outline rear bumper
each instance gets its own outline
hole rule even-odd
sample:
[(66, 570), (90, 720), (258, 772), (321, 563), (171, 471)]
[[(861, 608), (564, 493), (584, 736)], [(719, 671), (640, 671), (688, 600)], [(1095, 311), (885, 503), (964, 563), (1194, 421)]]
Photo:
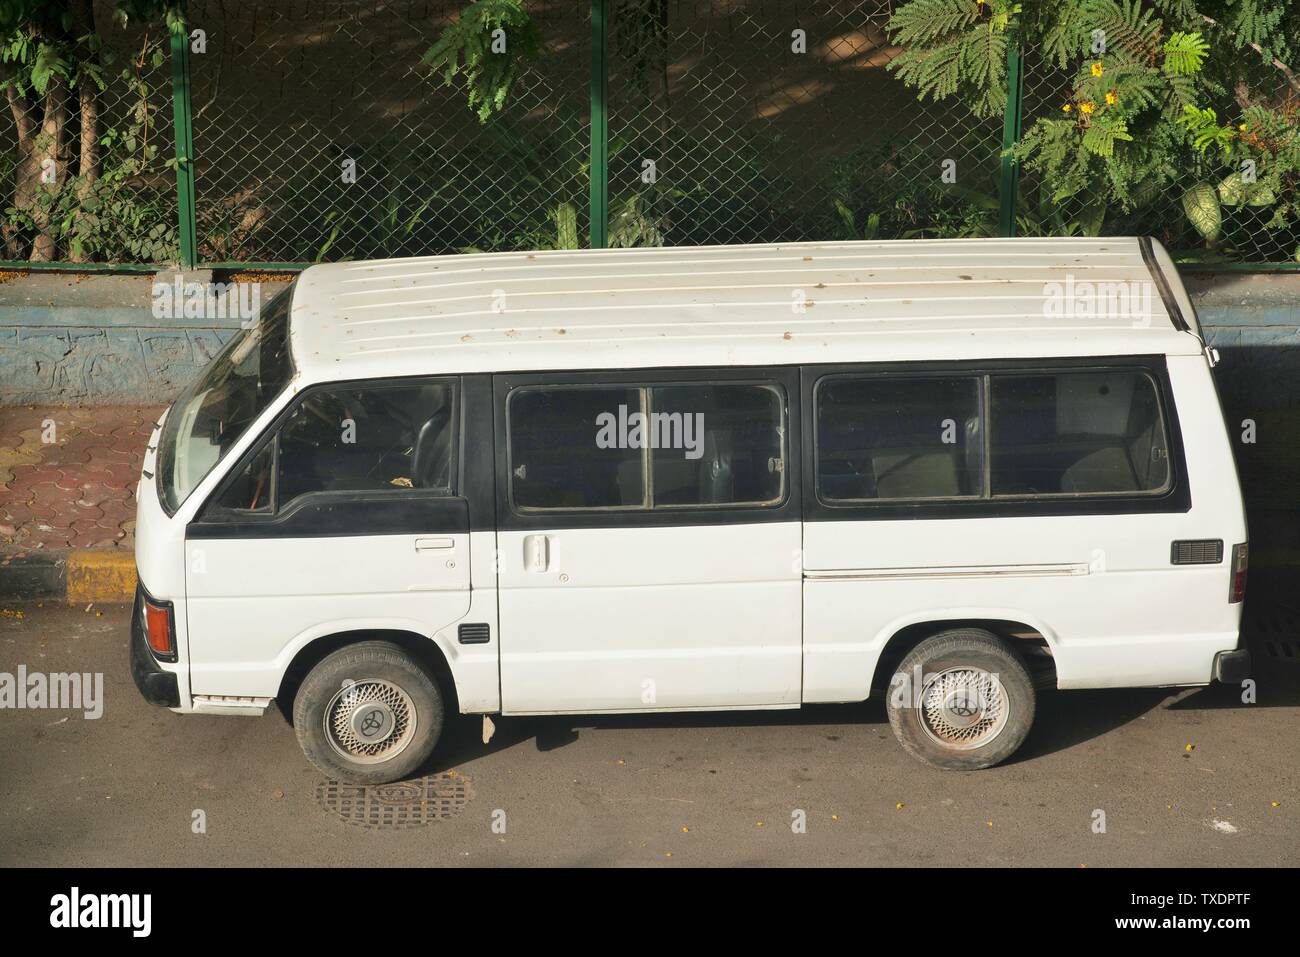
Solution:
[(156, 660), (147, 645), (143, 620), (141, 588), (137, 585), (135, 601), (131, 618), (130, 658), (132, 677), (139, 692), (149, 703), (163, 707), (175, 708), (180, 704), (177, 676), (173, 673), (165, 671)]
[(1238, 684), (1250, 677), (1251, 669), (1251, 658), (1249, 650), (1243, 648), (1230, 651), (1223, 651), (1216, 654), (1213, 665), (1213, 676), (1215, 680), (1225, 684)]

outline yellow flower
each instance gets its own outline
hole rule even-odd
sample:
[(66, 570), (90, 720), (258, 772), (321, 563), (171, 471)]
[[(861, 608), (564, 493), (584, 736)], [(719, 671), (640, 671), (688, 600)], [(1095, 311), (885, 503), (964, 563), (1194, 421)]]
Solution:
[(1086, 114), (1090, 114), (1095, 110), (1095, 105), (1090, 101), (1084, 101), (1080, 106), (1081, 111)]
[(1071, 112), (1072, 108), (1071, 104), (1067, 103), (1062, 106), (1062, 112), (1068, 113)]
[(1106, 101), (1108, 105), (1115, 105), (1118, 101), (1118, 94), (1113, 90), (1107, 92), (1106, 97)]
[(1102, 76), (1104, 72), (1104, 68), (1102, 62), (1096, 62), (1091, 65), (1091, 71), (1093, 76), (1098, 77)]
[(1247, 131), (1248, 127), (1246, 123), (1241, 123), (1239, 126), (1240, 131), (1244, 132)]

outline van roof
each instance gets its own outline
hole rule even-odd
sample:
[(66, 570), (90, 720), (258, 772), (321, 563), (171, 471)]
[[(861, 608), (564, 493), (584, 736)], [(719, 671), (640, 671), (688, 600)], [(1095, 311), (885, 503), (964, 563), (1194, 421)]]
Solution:
[[(291, 314), (291, 348), (299, 371), (309, 381), (429, 374), (506, 371), (1169, 354), (1196, 354), (1203, 346), (1168, 310), (1156, 280), (1167, 281), (1148, 266), (1140, 239), (1129, 237), (873, 241), (469, 254), (316, 265), (304, 270), (296, 284)], [(1065, 298), (1089, 293), (1104, 293), (1098, 309), (1069, 308)]]

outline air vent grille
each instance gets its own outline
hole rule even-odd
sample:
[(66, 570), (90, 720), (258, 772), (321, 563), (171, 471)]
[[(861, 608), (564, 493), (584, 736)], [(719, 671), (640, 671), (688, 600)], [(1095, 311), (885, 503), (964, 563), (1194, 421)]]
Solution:
[(488, 623), (470, 623), (458, 625), (458, 641), (462, 644), (482, 644), (490, 642), (490, 627)]
[(1222, 540), (1181, 540), (1172, 542), (1171, 563), (1175, 565), (1218, 564), (1222, 562), (1223, 558), (1224, 544)]

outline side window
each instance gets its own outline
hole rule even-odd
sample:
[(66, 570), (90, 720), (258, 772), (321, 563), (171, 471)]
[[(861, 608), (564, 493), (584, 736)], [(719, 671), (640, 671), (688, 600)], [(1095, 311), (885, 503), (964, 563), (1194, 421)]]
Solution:
[(764, 506), (779, 504), (784, 499), (787, 450), (783, 394), (774, 386), (743, 384), (524, 387), (511, 393), (508, 400), (511, 501), (521, 509), (659, 509), (693, 507)]
[(1154, 492), (1165, 489), (1170, 478), (1167, 438), (1153, 379), (1143, 372), (1114, 370), (991, 377), (991, 479), (993, 496)]
[(723, 384), (656, 387), (650, 389), (650, 427), (652, 431), (652, 500), (655, 507), (766, 505), (779, 503), (783, 497), (785, 469), (785, 431), (782, 395), (776, 388), (763, 385)]
[(513, 392), (508, 399), (511, 488), (514, 504), (523, 509), (602, 509), (643, 507), (646, 502), (644, 464), (641, 451), (626, 444), (605, 446), (598, 441), (605, 415), (626, 420), (642, 411), (643, 391), (637, 388), (602, 387), (525, 388)]
[(315, 390), (300, 401), (280, 428), (277, 473), (277, 507), (282, 508), (299, 495), (320, 491), (364, 491), (406, 489), (452, 490), (454, 441), (454, 386), (441, 381), (423, 384)]
[(819, 498), (826, 502), (840, 502), (975, 497), (982, 493), (982, 437), (980, 433), (979, 382), (976, 377), (872, 378), (832, 378), (819, 383), (816, 399), (817, 485)]

